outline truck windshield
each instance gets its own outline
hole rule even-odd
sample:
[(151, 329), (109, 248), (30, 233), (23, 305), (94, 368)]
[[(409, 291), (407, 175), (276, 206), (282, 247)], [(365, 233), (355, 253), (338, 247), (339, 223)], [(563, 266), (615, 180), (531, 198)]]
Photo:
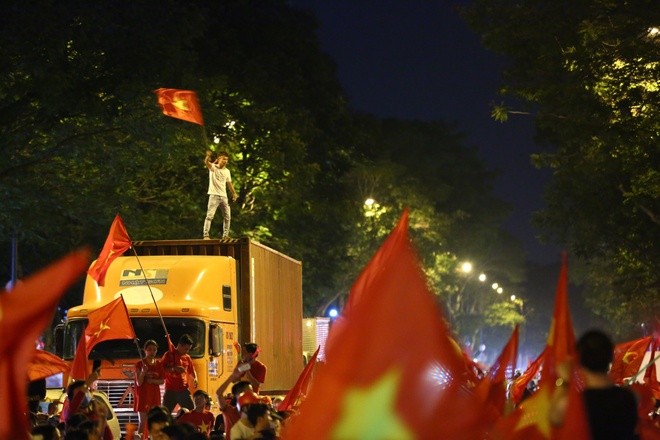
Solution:
[[(184, 334), (190, 335), (194, 343), (188, 354), (194, 358), (203, 357), (205, 350), (205, 326), (203, 321), (197, 319), (183, 318), (164, 318), (165, 325), (175, 346), (180, 336)], [(101, 342), (94, 346), (88, 358), (94, 360), (135, 359), (140, 359), (135, 342), (131, 340), (111, 340)], [(147, 340), (152, 339), (158, 343), (158, 356), (164, 354), (168, 348), (167, 340), (160, 318), (133, 317), (131, 320), (141, 349)], [(80, 338), (87, 324), (87, 318), (68, 321), (65, 328), (63, 357), (68, 360), (73, 359)]]

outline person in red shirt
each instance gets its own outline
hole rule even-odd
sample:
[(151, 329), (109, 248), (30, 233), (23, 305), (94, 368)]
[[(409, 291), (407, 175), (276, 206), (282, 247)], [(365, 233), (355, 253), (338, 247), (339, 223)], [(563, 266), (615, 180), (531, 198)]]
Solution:
[(191, 358), (188, 353), (194, 343), (190, 335), (184, 334), (180, 338), (174, 351), (168, 351), (162, 356), (162, 361), (166, 375), (165, 380), (165, 392), (163, 398), (163, 405), (172, 412), (177, 404), (181, 407), (190, 410), (194, 409), (194, 403), (188, 385), (188, 376), (193, 377), (193, 386), (197, 388), (197, 376)]
[(252, 342), (244, 344), (241, 351), (242, 359), (238, 365), (238, 370), (244, 373), (244, 379), (250, 382), (255, 393), (258, 393), (261, 385), (265, 382), (267, 370), (267, 366), (258, 360), (257, 360), (260, 350), (257, 344)]
[(211, 400), (209, 394), (202, 390), (196, 390), (193, 396), (195, 406), (194, 410), (185, 413), (177, 419), (177, 423), (191, 423), (202, 433), (208, 437), (215, 422), (215, 415), (206, 409), (207, 404), (209, 404)]
[(143, 435), (147, 418), (147, 414), (150, 409), (161, 404), (160, 384), (164, 384), (165, 374), (162, 362), (155, 358), (158, 348), (158, 344), (153, 340), (147, 340), (144, 345), (144, 350), (145, 356), (143, 360), (137, 362), (135, 368), (135, 385), (136, 391), (134, 403), (134, 411), (138, 412), (139, 417), (138, 434)]

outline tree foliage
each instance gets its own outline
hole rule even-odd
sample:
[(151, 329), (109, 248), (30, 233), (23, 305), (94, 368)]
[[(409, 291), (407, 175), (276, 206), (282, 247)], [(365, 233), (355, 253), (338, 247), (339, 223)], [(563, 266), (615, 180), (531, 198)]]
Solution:
[(574, 255), (580, 259), (587, 293), (595, 310), (617, 323), (621, 332), (633, 322), (658, 319), (657, 310), (648, 304), (657, 302), (658, 278), (657, 264), (660, 259), (660, 170), (660, 150), (657, 145), (660, 126), (660, 100), (658, 79), (660, 47), (657, 29), (660, 4), (653, 1), (612, 2), (607, 0), (553, 1), (477, 0), (465, 14), (486, 47), (506, 56), (509, 62), (504, 72), (501, 93), (507, 101), (499, 108), (517, 109), (533, 112), (539, 142), (547, 147), (547, 151), (532, 158), (535, 164), (555, 169), (553, 180), (545, 195), (547, 207), (535, 217), (545, 239), (568, 245)]
[[(121, 213), (133, 240), (200, 238), (206, 206), (207, 171), (203, 162), (206, 148), (230, 153), (229, 166), (240, 199), (232, 207), (232, 236), (248, 236), (304, 262), (304, 314), (320, 313), (331, 301), (344, 299), (353, 281), (395, 224), (405, 207), (411, 207), (411, 233), (432, 287), (442, 304), (450, 304), (462, 281), (455, 270), (460, 256), (478, 261), (513, 284), (521, 280), (519, 250), (500, 229), (509, 209), (491, 194), (494, 176), (453, 126), (439, 122), (380, 120), (371, 116), (354, 114), (349, 108), (330, 59), (319, 49), (313, 17), (278, 0), (217, 0), (49, 1), (23, 2), (9, 1), (0, 20), (0, 71), (7, 80), (0, 87), (0, 150), (6, 158), (0, 166), (0, 241), (9, 242), (16, 235), (23, 272), (27, 274), (74, 247), (89, 243), (100, 250), (115, 212)], [(196, 90), (203, 111), (204, 127), (163, 116), (152, 91), (160, 87)], [(471, 300), (482, 319), (490, 306), (476, 294)], [(9, 253), (0, 256), (3, 277), (9, 274)], [(68, 297), (70, 306), (81, 300), (79, 290)], [(376, 202), (365, 206), (368, 196)], [(211, 234), (220, 227), (216, 220)]]

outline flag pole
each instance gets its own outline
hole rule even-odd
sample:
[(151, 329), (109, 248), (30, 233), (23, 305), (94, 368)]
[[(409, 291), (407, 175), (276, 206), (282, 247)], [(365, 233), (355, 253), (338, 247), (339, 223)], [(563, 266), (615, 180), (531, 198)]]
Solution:
[(131, 326), (133, 334), (135, 335), (134, 342), (136, 345), (140, 359), (144, 364), (144, 359), (142, 355), (142, 351), (138, 342), (138, 339), (133, 326), (123, 295), (124, 294), (120, 294), (126, 313), (126, 314), (129, 318), (129, 322)]
[(626, 382), (625, 386), (628, 386), (632, 384), (640, 374), (646, 371), (651, 365), (655, 364), (656, 361), (660, 359), (660, 354), (659, 354), (646, 365), (642, 368)]
[(146, 274), (140, 261), (138, 255), (133, 246), (131, 246), (137, 261), (139, 265), (145, 280), (147, 286), (156, 309), (158, 314), (166, 336), (169, 336), (169, 334), (165, 324), (161, 313), (158, 305), (156, 301), (152, 290), (149, 282), (147, 278)]

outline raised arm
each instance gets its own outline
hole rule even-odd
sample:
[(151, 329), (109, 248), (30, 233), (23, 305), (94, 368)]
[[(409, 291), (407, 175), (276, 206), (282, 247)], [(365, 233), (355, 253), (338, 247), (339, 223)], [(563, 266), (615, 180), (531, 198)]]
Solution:
[(212, 153), (211, 150), (207, 150), (206, 153), (205, 160), (204, 160), (206, 167), (210, 170), (212, 169), (212, 165), (211, 160)]

